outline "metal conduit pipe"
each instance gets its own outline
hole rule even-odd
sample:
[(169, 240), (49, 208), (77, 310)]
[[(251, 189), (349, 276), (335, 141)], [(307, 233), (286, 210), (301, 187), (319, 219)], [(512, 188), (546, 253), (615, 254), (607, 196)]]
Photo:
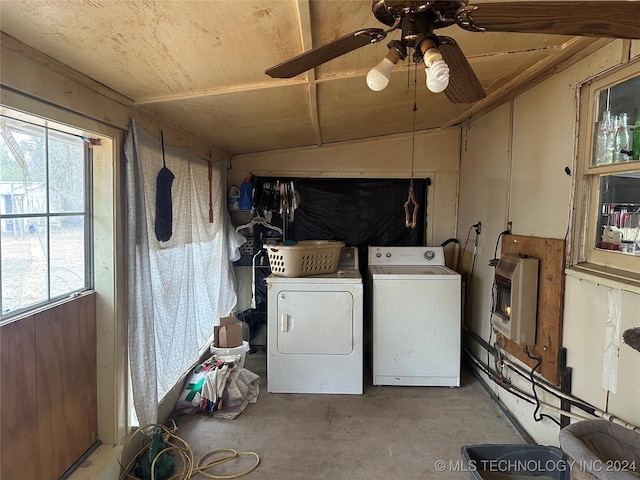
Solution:
[[(574, 406), (580, 409), (596, 418), (600, 418), (640, 433), (640, 427), (625, 421), (613, 415), (603, 411), (593, 406), (581, 399), (560, 390), (554, 385), (536, 373), (536, 380), (535, 385), (540, 387), (559, 398), (567, 400)], [(495, 358), (497, 354), (497, 350), (475, 332), (464, 325), (462, 330), (466, 333), (486, 350)], [(521, 366), (506, 358), (501, 359), (510, 368), (520, 374), (529, 381), (528, 372)], [(552, 406), (551, 407), (563, 415), (574, 418), (587, 419), (586, 417), (577, 416), (567, 411), (558, 409)], [(493, 382), (497, 381), (492, 377)], [(466, 349), (464, 350), (471, 355)]]
[[(540, 382), (541, 378), (537, 378), (536, 381), (536, 385), (548, 392), (571, 403), (572, 405), (597, 418), (601, 418), (610, 422), (615, 423), (633, 431), (640, 433), (640, 427), (625, 421), (616, 416), (603, 411), (583, 401), (578, 398), (556, 389), (547, 381)], [(519, 374), (524, 375), (525, 373), (523, 368), (509, 360), (503, 358), (503, 360), (508, 367)], [(562, 414), (566, 415), (567, 411), (562, 411)]]
[[(536, 404), (535, 399), (526, 392), (510, 384), (508, 384), (502, 381), (497, 373), (484, 364), (465, 348), (463, 348), (464, 352), (472, 362), (491, 378), (492, 381), (509, 392), (518, 397), (531, 404)], [(543, 402), (539, 402), (540, 406), (560, 414), (579, 420), (588, 420), (592, 418), (587, 417), (570, 412), (565, 411), (557, 407)]]
[[(550, 383), (536, 373), (535, 385), (560, 399), (566, 400), (575, 406), (587, 413), (596, 416), (596, 409), (592, 405), (585, 403), (579, 399), (556, 388)], [(511, 370), (523, 378), (531, 382), (529, 374), (520, 366), (510, 361), (509, 359), (501, 358), (501, 359), (507, 366)]]
[[(588, 413), (596, 416), (597, 409), (591, 405), (579, 398), (566, 393), (534, 371), (536, 379), (536, 385), (546, 390), (547, 392), (571, 402), (575, 406)], [(464, 325), (464, 331), (473, 339), (478, 343), (496, 359), (497, 354), (497, 350), (476, 333)], [(507, 358), (500, 359), (513, 370), (520, 374), (525, 378), (530, 381), (528, 371)]]
[(517, 397), (529, 403), (533, 404), (535, 403), (527, 393), (513, 386), (502, 381), (495, 371), (492, 370), (473, 355), (473, 354), (463, 347), (463, 351), (476, 367), (480, 368), (492, 381)]

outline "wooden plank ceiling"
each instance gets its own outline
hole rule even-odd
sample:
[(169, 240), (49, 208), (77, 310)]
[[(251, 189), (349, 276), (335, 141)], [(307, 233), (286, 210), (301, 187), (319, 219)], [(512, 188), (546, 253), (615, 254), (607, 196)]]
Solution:
[[(381, 92), (373, 92), (365, 85), (365, 74), (385, 56), (388, 40), (400, 37), (393, 31), (385, 41), (358, 49), (292, 79), (273, 79), (264, 74), (265, 69), (304, 51), (363, 27), (383, 27), (371, 13), (371, 0), (216, 0), (202, 1), (64, 0), (46, 1), (2, 0), (0, 26), (3, 33), (67, 65), (130, 99), (138, 110), (164, 118), (208, 143), (232, 154), (239, 154), (351, 140), (411, 131), (413, 115), (413, 69), (404, 61), (396, 67), (389, 86)], [(489, 96), (475, 105), (450, 103), (443, 94), (431, 94), (424, 86), (424, 69), (418, 69), (417, 130), (445, 127), (466, 120), (470, 115), (504, 102), (515, 89), (587, 47), (595, 39), (533, 34), (471, 33), (452, 25), (436, 33), (455, 38), (465, 53)]]

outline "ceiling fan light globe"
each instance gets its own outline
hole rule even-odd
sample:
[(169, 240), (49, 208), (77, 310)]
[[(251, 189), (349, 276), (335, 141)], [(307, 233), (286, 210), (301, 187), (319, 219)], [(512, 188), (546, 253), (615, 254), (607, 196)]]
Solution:
[(385, 57), (381, 62), (369, 71), (366, 77), (366, 82), (369, 88), (374, 91), (382, 91), (389, 83), (391, 73), (395, 65), (395, 63)]
[(430, 66), (425, 69), (426, 75), (426, 85), (429, 90), (434, 93), (441, 93), (448, 87), (449, 81), (449, 66), (442, 60), (435, 60)]

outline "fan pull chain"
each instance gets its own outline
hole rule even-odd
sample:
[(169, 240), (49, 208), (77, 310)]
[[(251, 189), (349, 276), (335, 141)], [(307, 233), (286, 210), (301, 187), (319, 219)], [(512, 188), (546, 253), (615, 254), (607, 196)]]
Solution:
[(413, 114), (412, 137), (412, 141), (411, 164), (411, 187), (413, 187), (414, 167), (415, 145), (415, 135), (416, 123), (417, 101), (417, 64), (418, 63), (414, 62), (414, 93)]

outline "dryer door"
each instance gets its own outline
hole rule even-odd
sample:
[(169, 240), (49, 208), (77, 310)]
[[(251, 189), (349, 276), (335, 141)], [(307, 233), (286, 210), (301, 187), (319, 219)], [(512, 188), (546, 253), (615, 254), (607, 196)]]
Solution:
[(339, 355), (349, 355), (353, 350), (353, 324), (354, 298), (350, 291), (302, 291), (288, 290), (279, 292), (277, 299), (277, 351), (284, 354)]

